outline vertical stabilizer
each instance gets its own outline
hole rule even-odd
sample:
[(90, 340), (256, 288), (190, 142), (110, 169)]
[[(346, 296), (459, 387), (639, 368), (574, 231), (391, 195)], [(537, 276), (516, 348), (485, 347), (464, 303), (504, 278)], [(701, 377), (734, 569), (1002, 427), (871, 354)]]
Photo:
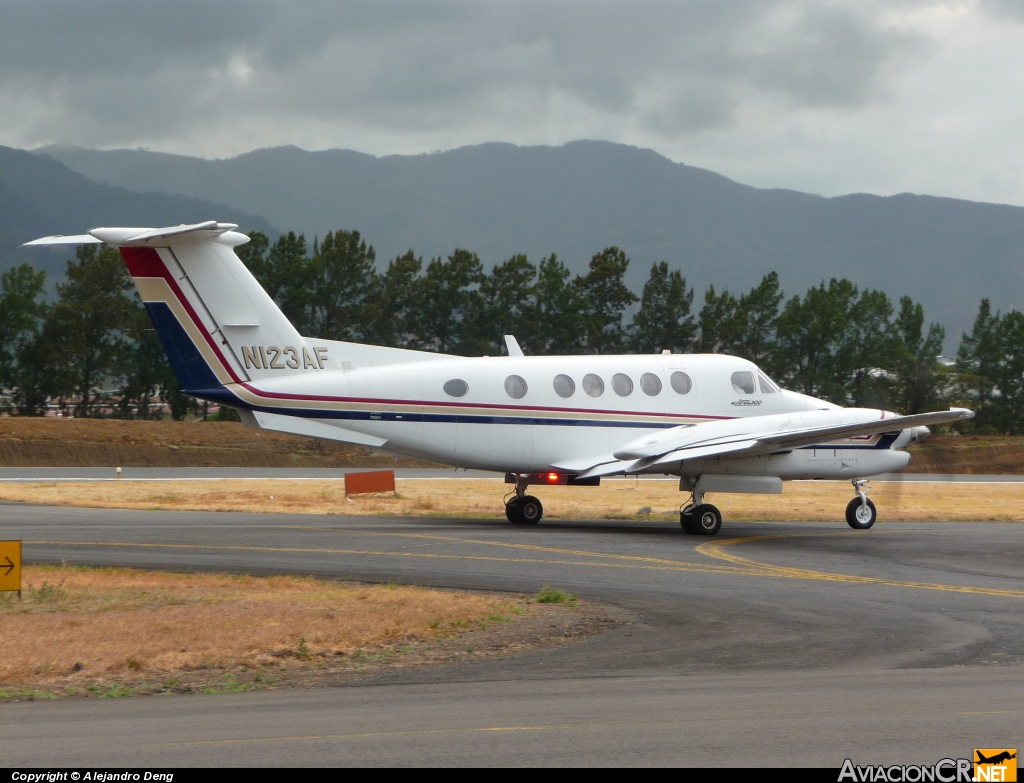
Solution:
[(206, 228), (212, 224), (199, 224), (204, 229), (184, 232), (170, 229), (131, 229), (141, 233), (125, 238), (105, 235), (128, 230), (98, 229), (91, 232), (120, 249), (183, 389), (196, 390), (225, 384), (333, 369), (325, 348), (308, 345), (236, 255), (232, 248), (247, 241), (245, 236), (229, 230), (219, 232)]

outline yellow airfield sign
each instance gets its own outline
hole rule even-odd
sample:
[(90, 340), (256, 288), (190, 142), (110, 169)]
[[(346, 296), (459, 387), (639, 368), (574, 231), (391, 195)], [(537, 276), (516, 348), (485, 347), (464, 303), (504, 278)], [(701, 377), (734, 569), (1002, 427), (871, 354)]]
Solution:
[(0, 591), (21, 591), (22, 541), (0, 541)]

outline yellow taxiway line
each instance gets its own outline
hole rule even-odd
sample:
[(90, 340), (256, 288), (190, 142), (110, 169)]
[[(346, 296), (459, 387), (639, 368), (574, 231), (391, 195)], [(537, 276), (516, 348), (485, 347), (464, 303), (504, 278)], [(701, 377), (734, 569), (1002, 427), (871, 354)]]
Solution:
[(770, 564), (737, 555), (728, 550), (740, 544), (779, 539), (853, 534), (844, 532), (780, 535), (766, 535), (714, 540), (698, 545), (694, 551), (704, 556), (730, 564), (724, 565), (535, 545), (427, 534), (363, 531), (307, 526), (273, 526), (278, 529), (436, 541), (479, 546), (502, 547), (592, 560), (523, 558), (430, 552), (398, 552), (394, 551), (328, 548), (116, 542), (108, 541), (25, 541), (30, 545), (167, 549), (199, 551), (223, 551), (345, 555), (511, 563), (688, 572), (782, 578), (919, 589), (1024, 599), (1024, 590), (919, 582), (835, 573)]

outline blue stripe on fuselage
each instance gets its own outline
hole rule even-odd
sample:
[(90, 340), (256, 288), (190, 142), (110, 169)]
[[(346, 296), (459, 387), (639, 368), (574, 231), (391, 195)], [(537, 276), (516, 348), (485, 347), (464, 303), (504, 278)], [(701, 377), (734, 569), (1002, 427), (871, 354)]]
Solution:
[(144, 302), (145, 306), (180, 386), (183, 391), (215, 386), (220, 382), (217, 377), (177, 319), (166, 302)]
[[(210, 388), (192, 389), (189, 393), (194, 396), (220, 404), (244, 408), (254, 411), (292, 416), (302, 418), (359, 421), (486, 424), (499, 425), (533, 425), (573, 427), (657, 428), (668, 429), (679, 425), (675, 423), (667, 423), (582, 419), (521, 417), (468, 414), (398, 413), (391, 411), (362, 411), (295, 409), (251, 405), (242, 401), (227, 387), (219, 385)], [(890, 448), (898, 434), (892, 433), (883, 435), (876, 444), (811, 445), (799, 448), (806, 449), (874, 450)]]

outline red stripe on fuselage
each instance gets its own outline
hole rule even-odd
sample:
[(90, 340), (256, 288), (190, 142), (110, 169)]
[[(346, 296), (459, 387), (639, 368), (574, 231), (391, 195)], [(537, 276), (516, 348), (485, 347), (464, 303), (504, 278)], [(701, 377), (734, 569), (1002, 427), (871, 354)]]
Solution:
[(726, 420), (737, 417), (631, 411), (619, 411), (599, 409), (569, 409), (535, 406), (520, 406), (497, 404), (357, 398), (266, 392), (240, 380), (225, 358), (219, 347), (207, 331), (200, 317), (184, 295), (170, 271), (155, 249), (142, 247), (120, 247), (121, 254), (132, 277), (157, 278), (164, 279), (233, 380), (254, 395), (268, 399), (347, 403), (416, 405), (449, 408), (464, 408), (490, 410), (543, 411), (561, 414), (570, 414), (574, 413), (647, 416), (676, 419), (699, 419)]
[(140, 277), (161, 278), (166, 281), (174, 295), (182, 305), (204, 338), (234, 382), (242, 383), (210, 334), (195, 310), (184, 295), (170, 271), (155, 249), (135, 247), (120, 247), (120, 251), (133, 278)]

